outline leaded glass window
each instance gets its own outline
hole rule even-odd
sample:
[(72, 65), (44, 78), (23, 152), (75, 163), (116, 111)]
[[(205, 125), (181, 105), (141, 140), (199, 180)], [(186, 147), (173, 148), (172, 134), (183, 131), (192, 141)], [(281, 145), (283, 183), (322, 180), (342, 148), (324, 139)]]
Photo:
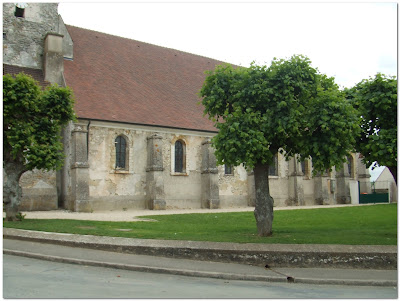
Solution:
[(301, 165), (302, 171), (304, 175), (304, 176), (309, 177), (310, 177), (311, 172), (310, 169), (311, 162), (307, 159), (308, 160), (301, 161)]
[(126, 167), (126, 140), (124, 137), (120, 136), (118, 136), (115, 141), (116, 153), (116, 161), (115, 168), (118, 169), (125, 169)]
[(352, 179), (353, 178), (355, 177), (353, 170), (354, 170), (354, 160), (352, 156), (351, 155), (347, 157), (348, 163), (347, 161), (348, 165), (348, 169), (349, 175)]
[(269, 169), (269, 175), (272, 176), (277, 176), (278, 174), (277, 168), (278, 166), (278, 157), (279, 156), (275, 155), (273, 161), (274, 162), (270, 164)]
[(184, 171), (184, 155), (185, 150), (184, 147), (185, 147), (182, 141), (178, 140), (175, 144), (175, 172), (178, 172), (183, 173)]

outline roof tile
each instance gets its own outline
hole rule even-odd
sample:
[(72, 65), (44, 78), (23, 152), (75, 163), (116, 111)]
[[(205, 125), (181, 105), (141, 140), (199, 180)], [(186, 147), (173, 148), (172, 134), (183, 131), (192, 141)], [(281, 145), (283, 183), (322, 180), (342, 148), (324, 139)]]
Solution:
[(67, 85), (74, 90), (77, 116), (82, 118), (181, 128), (205, 131), (217, 131), (212, 122), (203, 116), (203, 106), (198, 102), (201, 100), (197, 94), (201, 88), (205, 78), (204, 71), (213, 69), (222, 62), (208, 58), (176, 50), (153, 45), (146, 43), (67, 25), (67, 27), (74, 43), (74, 60), (64, 60), (64, 73)]
[(39, 85), (43, 88), (44, 88), (50, 85), (50, 82), (44, 80), (44, 75), (42, 70), (41, 69), (37, 69), (21, 67), (13, 65), (3, 64), (3, 75), (8, 74), (14, 76), (22, 72), (33, 77), (33, 79), (34, 79), (39, 82)]

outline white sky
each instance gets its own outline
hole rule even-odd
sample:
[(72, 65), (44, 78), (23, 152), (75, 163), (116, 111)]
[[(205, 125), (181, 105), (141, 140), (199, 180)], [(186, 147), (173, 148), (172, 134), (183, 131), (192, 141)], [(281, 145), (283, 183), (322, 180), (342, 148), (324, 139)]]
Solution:
[(368, 170), (369, 170), (369, 174), (371, 175), (370, 182), (375, 182), (376, 180), (385, 168), (385, 166), (382, 166), (376, 167), (373, 169), (372, 170), (372, 165), (371, 165)]
[(204, 56), (243, 66), (249, 66), (253, 60), (258, 64), (269, 64), (274, 57), (287, 58), (294, 54), (303, 54), (310, 58), (314, 66), (329, 76), (334, 76), (341, 87), (349, 87), (379, 72), (389, 75), (397, 75), (397, 3), (344, 3), (310, 2), (306, 3), (294, 2), (288, 3), (254, 2), (250, 3), (238, 2), (159, 2), (155, 3), (131, 2), (108, 3), (88, 2), (84, 3), (60, 2), (59, 13), (66, 24), (81, 27)]

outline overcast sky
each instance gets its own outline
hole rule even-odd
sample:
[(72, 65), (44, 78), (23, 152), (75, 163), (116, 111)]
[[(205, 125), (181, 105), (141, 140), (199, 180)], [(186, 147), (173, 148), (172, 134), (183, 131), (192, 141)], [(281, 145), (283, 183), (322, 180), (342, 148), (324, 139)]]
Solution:
[(375, 182), (376, 180), (385, 168), (385, 166), (374, 167), (376, 168), (372, 169), (372, 164), (369, 168), (369, 172), (371, 176), (370, 180), (371, 182)]
[(269, 3), (201, 2), (116, 3), (92, 2), (88, 3), (60, 2), (59, 12), (66, 24), (81, 27), (204, 56), (243, 66), (249, 66), (251, 62), (269, 65), (273, 57), (286, 58), (294, 54), (303, 54), (310, 58), (314, 66), (329, 76), (334, 76), (341, 87), (350, 87), (362, 80), (379, 72), (389, 75), (397, 75), (397, 3), (338, 3), (316, 2)]

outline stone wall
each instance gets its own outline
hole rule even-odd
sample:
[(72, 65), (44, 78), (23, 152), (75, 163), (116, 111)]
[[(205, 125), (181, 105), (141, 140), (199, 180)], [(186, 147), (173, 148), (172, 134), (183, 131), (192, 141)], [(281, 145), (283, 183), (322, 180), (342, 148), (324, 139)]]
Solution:
[[(192, 131), (157, 128), (156, 132), (154, 127), (94, 121), (88, 122), (79, 121), (87, 126), (87, 133), (89, 137), (88, 153), (89, 179), (89, 210), (108, 210), (141, 209), (148, 208), (149, 195), (149, 177), (148, 158), (149, 154), (148, 137), (155, 135), (160, 136), (159, 143), (161, 143), (162, 161), (163, 168), (161, 172), (166, 206), (164, 209), (181, 208), (202, 208), (202, 199), (204, 192), (204, 178), (209, 177), (202, 172), (202, 144), (210, 138), (210, 134), (200, 133)], [(221, 199), (221, 207), (228, 207), (247, 206), (248, 199), (247, 190), (247, 172), (242, 166), (236, 167), (233, 176), (224, 175), (224, 168), (220, 165), (217, 180), (219, 187), (218, 193)], [(126, 140), (128, 148), (127, 153), (128, 158), (126, 169), (122, 170), (115, 168), (115, 138), (121, 134)], [(183, 141), (186, 148), (186, 156), (184, 172), (180, 173), (174, 172), (174, 145), (177, 140)], [(68, 191), (72, 189), (69, 179), (71, 171), (65, 168), (62, 175), (68, 178), (63, 181), (64, 202), (69, 209), (74, 210), (73, 199)], [(65, 143), (68, 143), (68, 139), (64, 138)], [(65, 165), (71, 165), (72, 161)], [(66, 147), (66, 152), (70, 148)]]
[[(251, 171), (247, 171), (242, 165), (234, 168), (232, 174), (225, 174), (224, 166), (216, 166), (210, 142), (212, 133), (206, 133), (193, 131), (95, 121), (80, 120), (76, 123), (71, 123), (64, 131), (64, 150), (66, 154), (65, 166), (60, 173), (61, 178), (58, 190), (61, 207), (76, 211), (97, 211), (104, 210), (198, 208), (225, 208), (253, 206), (254, 191), (254, 181)], [(277, 176), (270, 176), (270, 189), (275, 207), (290, 206), (337, 204), (337, 194), (348, 197), (346, 184), (350, 179), (350, 173), (341, 171), (339, 175), (341, 184), (337, 186), (338, 173), (334, 171), (312, 177), (299, 171), (301, 166), (293, 160), (286, 161), (283, 155), (278, 156)], [(57, 209), (57, 192), (55, 174), (45, 174), (53, 182), (43, 181), (37, 172), (26, 175), (21, 183), (26, 194), (25, 210)], [(115, 168), (116, 157), (115, 139), (122, 134), (127, 143), (126, 169)], [(185, 144), (185, 160), (183, 172), (174, 172), (174, 146), (177, 139)], [(50, 198), (38, 198), (31, 188), (41, 188), (43, 193), (47, 193)], [(354, 170), (362, 170), (361, 162), (357, 162)], [(353, 179), (358, 180), (358, 173), (354, 173)]]
[[(210, 142), (212, 134), (193, 131), (95, 121), (80, 120), (76, 123), (71, 123), (64, 131), (64, 150), (66, 154), (65, 166), (60, 173), (61, 178), (58, 190), (61, 206), (74, 211), (90, 211), (140, 209), (207, 208), (225, 208), (253, 206), (254, 191), (254, 181), (251, 171), (247, 171), (242, 165), (234, 168), (232, 174), (225, 174), (224, 166), (216, 166)], [(270, 176), (270, 189), (275, 207), (290, 206), (337, 204), (337, 194), (348, 198), (346, 184), (350, 179), (350, 173), (333, 171), (313, 177), (303, 174), (300, 170), (301, 166), (292, 159), (287, 162), (282, 154), (278, 156), (277, 176)], [(57, 192), (55, 174), (48, 173), (42, 177), (37, 172), (26, 175), (21, 183), (27, 196), (24, 206), (25, 210), (44, 209), (42, 205), (47, 204), (45, 209), (57, 209)], [(122, 135), (127, 143), (127, 157), (125, 169), (116, 168), (115, 138)], [(183, 172), (174, 172), (174, 146), (177, 139), (185, 144), (185, 160)], [(39, 188), (52, 197), (52, 201), (38, 198), (31, 188)], [(358, 161), (353, 169), (362, 171), (364, 167)], [(47, 175), (52, 182), (40, 180)], [(358, 173), (353, 173), (353, 179), (358, 180)], [(341, 184), (336, 186), (339, 175)]]
[(218, 167), (220, 195), (221, 203), (221, 207), (225, 208), (234, 207), (244, 207), (248, 206), (249, 201), (248, 186), (248, 177), (246, 169), (241, 165), (233, 169), (233, 174), (225, 174), (225, 166), (220, 166)]
[[(148, 169), (148, 153), (147, 138), (155, 134), (160, 136), (163, 166), (162, 174), (165, 198), (167, 208), (201, 208), (201, 142), (208, 137), (187, 131), (162, 130), (155, 132), (153, 127), (126, 125), (119, 125), (110, 123), (93, 121), (89, 127), (89, 154), (90, 178), (89, 182), (90, 202), (93, 210), (147, 208), (148, 195), (148, 173), (152, 171)], [(127, 142), (128, 148), (127, 152), (128, 157), (126, 170), (119, 170), (115, 168), (115, 152), (114, 141), (118, 135), (123, 135)], [(186, 151), (185, 173), (174, 173), (173, 168), (174, 154), (173, 145), (179, 139), (185, 142)]]
[(3, 63), (24, 67), (38, 69), (42, 69), (43, 65), (44, 45), (44, 41), (47, 33), (52, 32), (58, 32), (59, 24), (59, 19), (57, 11), (58, 7), (58, 3), (29, 3), (26, 9), (24, 18), (18, 18), (14, 16), (15, 8), (15, 3), (3, 3)]
[(56, 179), (56, 172), (52, 171), (48, 172), (40, 170), (35, 170), (33, 171), (25, 172), (21, 177), (20, 181), (20, 185), (22, 188), (22, 192), (23, 198), (19, 208), (22, 211), (47, 210), (53, 210), (58, 208), (58, 201)]
[[(179, 131), (171, 132), (159, 133), (163, 138), (163, 163), (164, 169), (163, 173), (164, 179), (165, 196), (167, 209), (180, 208), (201, 208), (201, 167), (202, 157), (201, 148), (202, 142), (208, 137), (195, 132), (183, 131)], [(184, 165), (184, 172), (180, 173), (174, 172), (174, 154), (175, 156), (174, 148), (175, 142), (178, 140), (183, 141), (186, 148), (186, 161)]]
[(312, 179), (306, 178), (303, 180), (304, 194), (304, 201), (305, 205), (313, 205), (314, 203), (314, 180)]
[[(64, 131), (64, 140), (66, 159), (59, 187), (62, 207), (76, 211), (97, 211), (104, 210), (198, 208), (225, 208), (253, 206), (254, 191), (254, 176), (241, 165), (234, 168), (232, 174), (225, 174), (224, 166), (216, 166), (210, 142), (211, 133), (107, 122), (80, 120), (76, 123), (71, 123)], [(301, 166), (293, 159), (286, 161), (283, 155), (278, 156), (277, 176), (270, 176), (270, 189), (275, 207), (290, 206), (337, 204), (336, 194), (346, 196), (346, 185), (349, 181), (349, 173), (340, 172), (342, 184), (337, 187), (337, 171), (312, 177), (301, 172)], [(127, 157), (125, 169), (116, 168), (116, 158), (115, 139), (120, 135), (124, 137), (127, 143)], [(185, 161), (183, 171), (178, 173), (174, 171), (175, 150), (173, 145), (179, 140), (185, 144)], [(25, 191), (36, 184), (28, 184), (25, 179), (23, 183)], [(35, 208), (32, 202), (26, 204), (25, 208)], [(354, 170), (362, 170), (362, 166), (356, 165)], [(54, 205), (49, 205), (48, 209), (53, 209)], [(44, 187), (40, 181), (34, 180), (38, 183)], [(358, 173), (353, 175), (357, 179)]]
[[(93, 210), (102, 210), (123, 209), (123, 208), (132, 209), (145, 208), (146, 184), (146, 173), (147, 149), (146, 135), (140, 130), (137, 131), (131, 128), (113, 127), (105, 127), (93, 122), (89, 127), (89, 158), (88, 162), (90, 167), (89, 180), (90, 201)], [(126, 138), (128, 150), (127, 170), (119, 170), (115, 168), (115, 140), (118, 135), (122, 135)]]

